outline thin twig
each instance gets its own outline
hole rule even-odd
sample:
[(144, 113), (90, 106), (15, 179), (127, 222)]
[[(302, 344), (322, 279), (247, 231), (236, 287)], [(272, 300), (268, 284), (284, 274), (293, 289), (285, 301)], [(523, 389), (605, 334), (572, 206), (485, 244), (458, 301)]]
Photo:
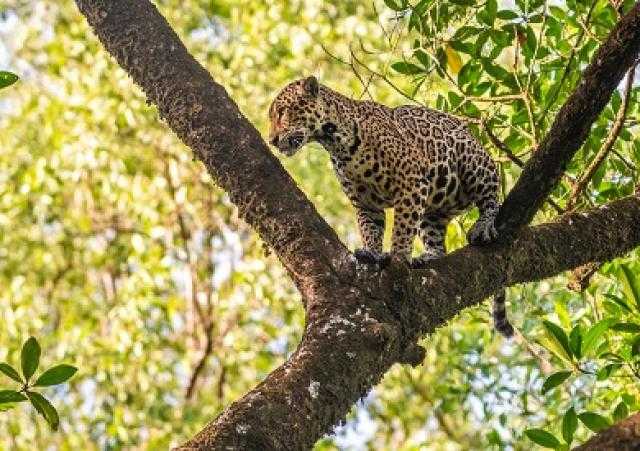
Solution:
[(550, 99), (543, 109), (536, 123), (537, 126), (543, 121), (550, 108), (554, 105), (565, 81), (568, 75), (579, 46), (580, 46), (585, 35), (585, 30), (588, 26), (591, 19), (591, 15), (598, 0), (594, 0), (591, 5), (584, 22), (584, 26), (581, 31), (570, 53), (569, 60), (564, 70), (560, 80)]
[[(371, 100), (373, 100), (373, 96), (369, 90), (370, 84), (373, 78), (373, 75), (370, 71), (368, 78), (366, 82), (362, 79), (362, 77), (358, 71), (356, 65), (351, 64), (351, 69), (355, 76), (359, 80), (363, 87), (363, 91), (360, 97), (361, 97), (366, 93)], [(352, 61), (354, 57), (354, 52), (350, 45), (349, 49)]]
[(524, 100), (524, 97), (522, 93), (515, 94), (503, 95), (486, 97), (482, 96), (465, 96), (466, 99), (473, 102), (478, 102), (483, 103), (487, 102), (491, 103), (500, 102), (507, 102), (509, 103), (516, 100)]
[(530, 126), (531, 129), (532, 143), (534, 150), (537, 149), (538, 145), (536, 129), (533, 113), (533, 109), (532, 108), (528, 91), (525, 91), (523, 95), (523, 100), (526, 108)]
[(549, 2), (545, 1), (543, 11), (543, 19), (536, 42), (536, 46), (529, 68), (527, 76), (526, 91), (530, 89), (532, 75), (536, 59), (539, 51), (540, 45), (544, 31), (546, 27), (547, 20), (548, 14), (548, 3)]
[(627, 160), (626, 157), (621, 154), (617, 149), (613, 148), (612, 153), (617, 156), (628, 169), (634, 173), (637, 171), (637, 167), (632, 163)]
[(502, 152), (513, 162), (519, 167), (524, 167), (525, 162), (515, 155), (509, 147), (495, 135), (491, 129), (486, 122), (482, 123), (483, 128), (489, 139), (496, 148)]
[(368, 71), (372, 74), (384, 81), (385, 83), (402, 96), (411, 101), (420, 104), (424, 106), (422, 103), (416, 100), (406, 93), (392, 82), (385, 75), (370, 68), (360, 60), (359, 60), (357, 56), (352, 51), (351, 56), (355, 63)]
[(627, 112), (633, 84), (636, 66), (634, 64), (627, 73), (625, 86), (622, 97), (622, 101), (612, 126), (607, 137), (589, 166), (574, 186), (570, 197), (566, 205), (566, 209), (570, 211), (574, 209), (578, 199), (583, 193), (595, 173), (604, 161), (613, 147), (623, 127)]
[[(175, 211), (180, 235), (182, 242), (182, 248), (185, 254), (191, 278), (191, 304), (196, 312), (201, 324), (205, 324), (206, 318), (202, 309), (197, 299), (198, 286), (197, 279), (197, 272), (194, 266), (194, 257), (189, 247), (189, 243), (191, 238), (191, 232), (187, 226), (181, 204), (177, 201), (177, 190), (170, 170), (168, 161), (164, 159), (164, 167), (165, 177), (170, 194), (176, 206)], [(172, 157), (166, 154), (164, 156)]]
[(531, 355), (534, 358), (538, 361), (540, 369), (545, 375), (553, 372), (553, 367), (542, 351), (538, 349), (531, 343), (527, 339), (518, 329), (515, 329), (515, 333), (514, 337), (515, 341), (527, 350)]
[[(525, 162), (515, 155), (507, 145), (496, 136), (486, 122), (482, 122), (482, 126), (487, 136), (492, 143), (496, 148), (502, 152), (516, 165), (521, 168), (524, 166)], [(563, 210), (553, 199), (549, 198), (547, 201), (556, 211), (557, 213), (562, 214)]]

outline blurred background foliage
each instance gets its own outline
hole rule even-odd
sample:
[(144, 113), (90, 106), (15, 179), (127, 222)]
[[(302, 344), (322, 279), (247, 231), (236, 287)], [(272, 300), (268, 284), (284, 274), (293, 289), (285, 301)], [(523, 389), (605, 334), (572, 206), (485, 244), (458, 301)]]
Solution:
[[(299, 297), (276, 258), (269, 254), (192, 155), (158, 118), (137, 87), (102, 49), (72, 2), (0, 0), (0, 68), (20, 75), (20, 81), (0, 94), (0, 361), (17, 362), (26, 337), (37, 336), (43, 348), (43, 366), (64, 360), (80, 368), (70, 383), (44, 390), (62, 417), (55, 433), (24, 404), (0, 413), (0, 449), (166, 449), (190, 436), (282, 362), (294, 350), (305, 324)], [(345, 95), (397, 105), (412, 101), (471, 118), (471, 127), (500, 163), (506, 193), (520, 174), (519, 166), (536, 147), (597, 47), (630, 1), (470, 1), (404, 0), (366, 1), (163, 0), (155, 2), (197, 59), (224, 85), (248, 118), (264, 133), (269, 102), (286, 82), (312, 73)], [(316, 449), (462, 450), (477, 449), (527, 450), (539, 444), (559, 448), (584, 440), (592, 431), (639, 409), (640, 291), (638, 252), (614, 262), (510, 289), (510, 315), (521, 334), (509, 343), (493, 333), (486, 305), (467, 311), (424, 341), (428, 351), (424, 366), (414, 369), (398, 366), (354, 409), (347, 422), (317, 444)], [(632, 77), (616, 94), (595, 125), (591, 135), (536, 221), (548, 220), (563, 210), (599, 204), (630, 193), (637, 182), (639, 91)], [(340, 190), (325, 153), (314, 145), (283, 163), (334, 229), (352, 249), (359, 243), (352, 207)], [(460, 247), (476, 213), (471, 212), (449, 226), (448, 249)], [(610, 148), (604, 146), (617, 122), (621, 124)], [(591, 180), (580, 180), (595, 159)], [(591, 283), (584, 291), (567, 289), (570, 280), (574, 287)], [(0, 378), (0, 390), (11, 383)]]

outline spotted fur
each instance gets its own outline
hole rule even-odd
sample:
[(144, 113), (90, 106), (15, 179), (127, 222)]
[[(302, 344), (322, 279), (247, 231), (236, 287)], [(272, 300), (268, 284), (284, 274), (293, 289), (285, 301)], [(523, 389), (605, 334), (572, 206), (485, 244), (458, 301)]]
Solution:
[[(317, 141), (327, 150), (344, 191), (355, 207), (364, 248), (355, 252), (360, 261), (376, 262), (381, 260), (386, 208), (394, 208), (391, 254), (409, 261), (416, 234), (424, 242), (425, 253), (412, 261), (415, 267), (431, 259), (445, 255), (444, 239), (447, 225), (452, 218), (474, 205), (479, 208), (480, 217), (466, 236), (471, 244), (487, 243), (498, 237), (494, 223), (499, 205), (497, 200), (499, 181), (496, 166), (489, 155), (461, 121), (449, 114), (418, 106), (401, 106), (394, 109), (372, 101), (357, 101), (344, 96), (322, 85), (313, 77), (292, 82), (277, 95), (269, 110), (271, 125), (269, 141), (287, 156), (293, 155), (306, 143)], [(503, 296), (496, 295), (494, 299), (494, 321), (497, 329), (509, 336)]]

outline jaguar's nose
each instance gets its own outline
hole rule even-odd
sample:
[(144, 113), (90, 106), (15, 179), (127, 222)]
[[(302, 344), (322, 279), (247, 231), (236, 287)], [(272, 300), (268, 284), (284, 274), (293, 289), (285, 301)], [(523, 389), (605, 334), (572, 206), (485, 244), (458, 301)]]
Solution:
[(276, 133), (270, 140), (270, 144), (277, 147), (279, 139), (278, 135)]

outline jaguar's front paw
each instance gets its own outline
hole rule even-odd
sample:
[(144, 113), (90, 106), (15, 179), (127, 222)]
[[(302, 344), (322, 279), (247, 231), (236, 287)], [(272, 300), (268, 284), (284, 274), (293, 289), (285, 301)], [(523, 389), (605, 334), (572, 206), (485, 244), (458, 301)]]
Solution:
[(444, 252), (433, 249), (427, 249), (423, 254), (418, 257), (414, 258), (411, 263), (411, 268), (416, 269), (423, 269), (427, 265), (429, 261), (439, 258), (445, 255)]
[(495, 225), (495, 221), (492, 217), (491, 219), (480, 219), (476, 222), (467, 235), (468, 242), (472, 245), (480, 245), (489, 243), (497, 239), (498, 235)]
[(390, 255), (386, 253), (380, 254), (363, 248), (361, 249), (357, 249), (354, 253), (356, 260), (360, 263), (374, 265), (379, 265), (382, 267), (386, 266), (390, 260)]

